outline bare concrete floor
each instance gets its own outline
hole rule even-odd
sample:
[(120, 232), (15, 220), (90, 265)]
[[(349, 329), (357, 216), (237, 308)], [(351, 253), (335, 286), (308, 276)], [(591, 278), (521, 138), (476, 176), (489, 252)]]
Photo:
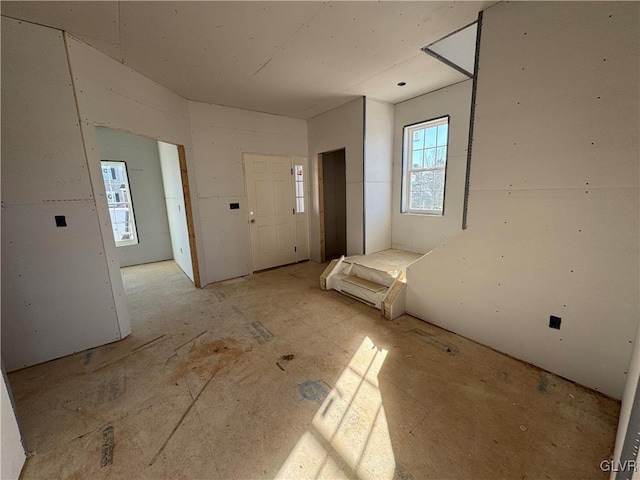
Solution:
[(123, 269), (134, 334), (121, 341), (17, 372), (9, 376), (30, 455), (21, 478), (48, 478), (196, 479), (313, 478), (551, 478), (566, 479), (607, 478), (598, 465), (611, 455), (620, 403), (406, 315), (389, 323), (375, 310), (332, 291), (322, 292), (317, 282), (324, 265), (304, 263), (210, 286), (196, 290), (172, 261)]

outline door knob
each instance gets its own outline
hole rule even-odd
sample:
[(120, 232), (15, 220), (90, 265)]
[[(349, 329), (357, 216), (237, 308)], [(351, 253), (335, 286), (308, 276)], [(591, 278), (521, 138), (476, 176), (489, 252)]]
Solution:
[(251, 223), (255, 223), (255, 219), (251, 219), (250, 222)]

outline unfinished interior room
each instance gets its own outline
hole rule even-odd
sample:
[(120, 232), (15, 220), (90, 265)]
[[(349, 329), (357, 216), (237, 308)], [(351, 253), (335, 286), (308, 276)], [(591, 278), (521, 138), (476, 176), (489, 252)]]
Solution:
[(640, 2), (166, 1), (1, 1), (1, 309), (2, 407), (0, 479), (383, 479), (639, 479), (640, 422)]

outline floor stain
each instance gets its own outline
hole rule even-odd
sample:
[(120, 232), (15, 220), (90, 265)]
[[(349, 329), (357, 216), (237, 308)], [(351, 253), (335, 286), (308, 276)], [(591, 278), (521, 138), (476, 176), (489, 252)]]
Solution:
[(88, 365), (91, 361), (93, 355), (93, 351), (91, 350), (90, 350), (86, 352), (84, 358), (84, 365)]
[(537, 387), (538, 391), (542, 392), (546, 392), (548, 386), (549, 380), (547, 376), (545, 375), (543, 375), (540, 379), (540, 381)]
[(253, 321), (255, 322), (246, 323), (245, 326), (249, 331), (253, 337), (257, 340), (259, 344), (263, 344), (271, 341), (274, 337), (273, 333), (268, 330), (262, 323), (258, 321)]
[(330, 389), (324, 382), (320, 381), (307, 380), (298, 385), (298, 390), (299, 394), (306, 400), (315, 401), (313, 402), (322, 403), (328, 394)]
[(114, 426), (108, 426), (103, 430), (102, 435), (101, 467), (105, 467), (113, 464), (113, 453), (115, 441)]
[(289, 354), (280, 357), (276, 364), (280, 369), (284, 371), (284, 366), (286, 366), (289, 362), (295, 358), (293, 354)]
[(224, 337), (215, 340), (194, 344), (189, 350), (186, 355), (179, 357), (179, 360), (171, 377), (171, 383), (176, 383), (180, 380), (184, 379), (189, 373), (193, 373), (202, 378), (208, 377), (213, 366), (218, 370), (231, 363), (238, 360), (241, 356), (245, 354), (244, 349), (239, 347), (238, 342), (234, 337)]
[(407, 333), (416, 337), (420, 339), (426, 343), (450, 355), (456, 355), (458, 352), (458, 348), (454, 346), (442, 341), (432, 334), (418, 328), (414, 328), (405, 333)]

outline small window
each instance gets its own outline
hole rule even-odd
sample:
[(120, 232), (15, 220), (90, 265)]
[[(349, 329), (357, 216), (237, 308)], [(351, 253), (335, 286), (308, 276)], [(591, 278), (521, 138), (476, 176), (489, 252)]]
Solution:
[(102, 168), (107, 200), (116, 247), (121, 246), (137, 244), (138, 240), (134, 214), (132, 204), (130, 200), (131, 196), (126, 167), (126, 162), (102, 161)]
[(448, 142), (448, 136), (449, 116), (404, 127), (403, 134), (403, 187), (402, 212), (435, 215), (443, 215)]
[(296, 213), (304, 213), (305, 211), (304, 183), (303, 166), (301, 165), (294, 165), (294, 182), (295, 186), (296, 208)]

